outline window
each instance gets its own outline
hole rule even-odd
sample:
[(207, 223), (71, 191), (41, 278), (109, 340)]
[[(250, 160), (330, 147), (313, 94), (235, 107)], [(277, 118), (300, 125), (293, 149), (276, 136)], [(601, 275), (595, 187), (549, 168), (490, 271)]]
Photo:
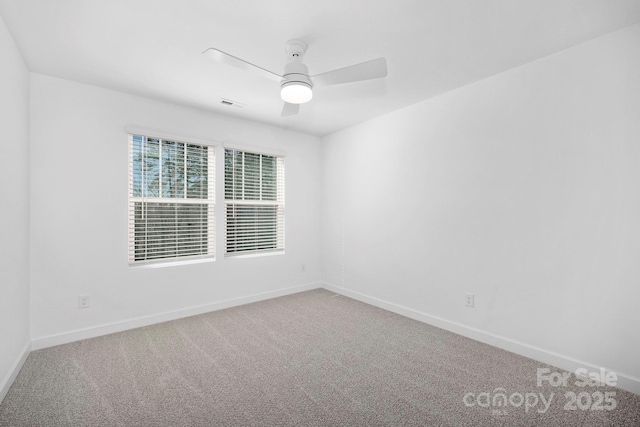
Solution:
[(129, 262), (134, 263), (192, 257), (213, 257), (215, 253), (214, 186), (214, 147), (210, 146), (130, 134), (129, 143)]
[(226, 256), (284, 250), (284, 161), (282, 157), (249, 152), (233, 149), (225, 149), (225, 198)]

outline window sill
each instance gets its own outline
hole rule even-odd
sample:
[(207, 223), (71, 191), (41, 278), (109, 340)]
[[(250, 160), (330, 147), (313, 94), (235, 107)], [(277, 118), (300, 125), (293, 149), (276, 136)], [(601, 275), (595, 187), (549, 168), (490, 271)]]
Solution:
[(163, 260), (146, 262), (130, 263), (128, 267), (135, 268), (160, 268), (178, 266), (195, 264), (208, 263), (216, 261), (214, 257), (209, 257), (205, 258), (201, 258), (184, 260)]
[(276, 251), (261, 252), (251, 253), (229, 254), (225, 254), (225, 260), (238, 259), (254, 258), (259, 257), (263, 257), (279, 255), (284, 255), (285, 251), (283, 250), (274, 250)]

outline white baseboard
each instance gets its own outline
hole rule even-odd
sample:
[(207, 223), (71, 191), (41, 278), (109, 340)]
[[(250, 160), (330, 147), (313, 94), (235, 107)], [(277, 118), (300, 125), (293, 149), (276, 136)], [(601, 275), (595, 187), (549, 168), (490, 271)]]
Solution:
[[(592, 372), (598, 372), (601, 367), (595, 364), (586, 362), (514, 340), (487, 332), (390, 302), (354, 291), (323, 282), (322, 287), (326, 289), (366, 303), (446, 330), (541, 362), (550, 365), (572, 372), (580, 368), (585, 368)], [(618, 378), (617, 387), (640, 395), (640, 378), (607, 368), (616, 373)]]
[(31, 348), (35, 350), (114, 333), (187, 317), (273, 298), (314, 289), (321, 287), (321, 282), (313, 282), (306, 284), (240, 297), (172, 311), (96, 326), (32, 339)]
[(0, 384), (0, 404), (8, 392), (10, 388), (31, 351), (31, 342), (27, 342), (20, 353), (9, 371), (4, 378)]

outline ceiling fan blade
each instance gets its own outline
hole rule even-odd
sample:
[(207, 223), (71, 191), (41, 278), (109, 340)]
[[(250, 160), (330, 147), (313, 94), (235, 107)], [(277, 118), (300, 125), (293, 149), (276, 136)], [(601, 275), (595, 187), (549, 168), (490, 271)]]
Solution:
[(314, 85), (320, 86), (333, 85), (358, 81), (381, 78), (387, 76), (387, 65), (385, 57), (376, 59), (331, 71), (314, 76), (311, 78)]
[(203, 53), (218, 62), (232, 66), (255, 74), (262, 77), (279, 82), (282, 80), (282, 76), (236, 57), (227, 53), (214, 48), (208, 48)]
[(285, 102), (283, 108), (281, 116), (286, 117), (295, 115), (299, 114), (300, 104), (294, 104)]

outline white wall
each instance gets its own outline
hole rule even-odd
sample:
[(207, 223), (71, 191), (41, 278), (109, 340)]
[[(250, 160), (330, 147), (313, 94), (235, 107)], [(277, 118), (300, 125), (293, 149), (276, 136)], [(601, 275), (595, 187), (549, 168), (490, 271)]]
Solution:
[[(640, 25), (635, 25), (466, 87), (323, 138), (323, 281), (356, 294), (446, 321), (440, 324), (483, 332), (475, 336), (500, 337), (549, 353), (611, 369), (640, 379), (640, 309)], [(464, 307), (464, 292), (475, 293), (475, 309)]]
[(1, 401), (24, 354), (28, 353), (29, 335), (29, 143), (29, 72), (4, 22), (0, 16), (0, 164), (0, 197), (2, 201), (0, 212), (0, 401)]
[[(33, 73), (31, 77), (31, 311), (31, 336), (36, 347), (87, 336), (76, 331), (129, 320), (264, 293), (320, 281), (320, 219), (318, 194), (320, 190), (319, 138), (245, 121)], [(218, 256), (216, 262), (154, 269), (127, 266), (127, 126), (135, 126), (166, 134), (222, 142), (232, 142), (286, 152), (286, 255), (224, 260), (222, 240), (224, 227), (222, 220), (222, 148), (217, 149), (217, 212)], [(78, 310), (76, 297), (81, 294), (91, 294), (91, 309)], [(119, 327), (96, 329), (88, 336), (119, 329)], [(66, 334), (63, 338), (46, 339), (57, 334)]]

